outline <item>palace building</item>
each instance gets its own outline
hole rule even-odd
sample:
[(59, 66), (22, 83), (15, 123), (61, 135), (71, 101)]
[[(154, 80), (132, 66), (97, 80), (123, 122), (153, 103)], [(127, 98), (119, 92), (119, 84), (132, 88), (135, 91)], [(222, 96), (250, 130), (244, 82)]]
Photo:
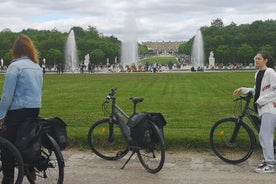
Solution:
[(180, 44), (185, 43), (183, 42), (177, 41), (173, 42), (169, 41), (170, 42), (166, 42), (162, 41), (163, 42), (142, 42), (142, 44), (147, 46), (149, 50), (153, 50), (151, 51), (157, 54), (171, 54), (177, 52), (178, 52), (178, 48)]

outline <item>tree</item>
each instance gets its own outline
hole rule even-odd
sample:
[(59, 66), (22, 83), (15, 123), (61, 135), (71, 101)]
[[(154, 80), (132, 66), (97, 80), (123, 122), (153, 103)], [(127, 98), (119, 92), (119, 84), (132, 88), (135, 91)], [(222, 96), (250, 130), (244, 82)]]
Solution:
[(227, 61), (227, 58), (229, 58), (231, 54), (231, 51), (228, 45), (222, 45), (218, 46), (215, 53), (216, 53), (216, 59), (219, 63), (220, 62), (224, 64), (228, 64), (226, 63), (230, 61)]
[(138, 47), (139, 51), (138, 50), (139, 54), (140, 55), (146, 56), (144, 55), (148, 54), (148, 47), (145, 45), (139, 45), (139, 49)]
[(96, 64), (104, 63), (106, 58), (105, 59), (105, 54), (102, 50), (98, 49), (96, 49), (90, 53), (92, 61)]
[(261, 45), (260, 50), (269, 52), (271, 55), (274, 55), (274, 50), (272, 46), (268, 44), (262, 46)]
[(4, 32), (12, 32), (10, 28), (5, 28), (1, 31)]
[(242, 44), (238, 49), (238, 52), (237, 53), (239, 58), (243, 60), (243, 64), (246, 66), (249, 60), (253, 60), (254, 51), (252, 47), (250, 45), (246, 44)]
[(93, 39), (98, 38), (99, 38), (99, 33), (96, 27), (90, 26), (89, 25), (87, 31), (86, 35), (90, 38), (95, 38)]
[(75, 26), (76, 27), (72, 27), (71, 30), (73, 30), (75, 34), (75, 37), (81, 37), (85, 35), (85, 30), (84, 32), (83, 28)]
[(46, 60), (47, 58), (47, 63), (45, 64), (50, 65), (52, 66), (58, 64), (56, 63), (61, 63), (61, 62), (63, 59), (62, 54), (60, 50), (51, 48), (51, 49), (48, 50), (47, 56)]
[(178, 49), (178, 52), (182, 54), (190, 55), (191, 53), (192, 48), (191, 45), (190, 45), (187, 43), (184, 43), (180, 44), (180, 45)]
[(216, 19), (211, 22), (211, 26), (213, 27), (220, 28), (224, 27), (224, 25), (222, 19), (218, 18)]

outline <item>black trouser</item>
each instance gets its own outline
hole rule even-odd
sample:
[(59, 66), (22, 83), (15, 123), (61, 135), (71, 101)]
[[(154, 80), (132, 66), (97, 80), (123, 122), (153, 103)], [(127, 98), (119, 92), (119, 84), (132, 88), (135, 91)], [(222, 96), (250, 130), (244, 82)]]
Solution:
[[(20, 132), (20, 127), (25, 120), (31, 118), (37, 118), (39, 114), (39, 108), (22, 108), (24, 109), (13, 110), (9, 110), (5, 118), (5, 122), (4, 122), (7, 128), (7, 130), (3, 133), (3, 137), (4, 137), (14, 144), (17, 138), (18, 132), (19, 130)], [(12, 164), (4, 164), (13, 162), (13, 158), (12, 155), (7, 152), (7, 150), (1, 150), (1, 158), (3, 169), (3, 179), (2, 183), (4, 184), (13, 182), (14, 172), (14, 168), (10, 165)]]

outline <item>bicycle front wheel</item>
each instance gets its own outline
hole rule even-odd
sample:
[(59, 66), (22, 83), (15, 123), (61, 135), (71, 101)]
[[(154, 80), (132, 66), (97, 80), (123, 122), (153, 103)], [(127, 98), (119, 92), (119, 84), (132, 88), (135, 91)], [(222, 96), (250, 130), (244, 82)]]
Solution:
[(88, 135), (88, 141), (91, 148), (94, 153), (98, 156), (104, 159), (109, 160), (117, 160), (123, 157), (127, 154), (129, 150), (126, 141), (123, 136), (120, 128), (117, 121), (115, 120), (110, 121), (110, 120), (111, 119), (107, 118), (96, 122), (97, 123), (93, 124), (89, 130)]
[(59, 147), (55, 140), (50, 136), (46, 135), (47, 142), (47, 146), (45, 147), (43, 146), (41, 150), (41, 158), (32, 165), (25, 167), (26, 173), (27, 173), (27, 177), (30, 183), (33, 184), (39, 183), (40, 184), (63, 184), (64, 176), (64, 168), (65, 166), (63, 157)]
[(250, 127), (242, 121), (238, 122), (240, 121), (236, 118), (233, 117), (229, 118), (222, 119), (216, 122), (211, 129), (210, 134), (210, 144), (212, 149), (217, 156), (221, 159), (226, 162), (235, 164), (236, 163), (240, 163), (248, 159), (252, 154), (256, 144), (256, 139), (254, 134)]
[[(3, 181), (4, 174), (3, 176), (3, 174), (4, 172), (9, 175), (13, 173), (14, 174), (10, 176), (12, 177), (13, 175), (13, 181), (9, 181), (12, 183), (19, 184), (21, 184), (24, 176), (24, 164), (21, 155), (16, 147), (9, 141), (2, 137), (0, 137), (0, 154), (1, 158), (0, 167), (0, 180)], [(9, 155), (8, 156), (8, 157), (5, 156)]]
[(149, 140), (148, 140), (146, 145), (142, 148), (137, 151), (137, 154), (141, 164), (147, 171), (151, 173), (155, 173), (159, 172), (162, 168), (164, 164), (165, 158), (165, 145), (163, 135), (159, 128), (156, 125), (152, 124), (151, 129), (147, 130), (149, 134)]

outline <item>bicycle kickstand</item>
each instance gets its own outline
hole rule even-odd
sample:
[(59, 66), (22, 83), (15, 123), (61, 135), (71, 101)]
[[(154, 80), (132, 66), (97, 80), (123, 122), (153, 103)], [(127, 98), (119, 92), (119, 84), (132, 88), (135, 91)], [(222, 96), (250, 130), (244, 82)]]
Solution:
[(132, 154), (130, 156), (121, 168), (121, 169), (125, 169), (124, 168), (128, 162), (129, 162), (132, 157), (136, 152), (134, 151), (132, 151)]

